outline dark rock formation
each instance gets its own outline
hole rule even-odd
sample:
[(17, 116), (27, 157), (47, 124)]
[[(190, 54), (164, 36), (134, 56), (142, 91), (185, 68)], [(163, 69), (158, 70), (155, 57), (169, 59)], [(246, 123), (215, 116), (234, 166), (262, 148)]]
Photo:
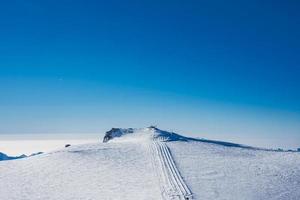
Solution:
[(107, 131), (103, 139), (104, 144), (105, 143), (112, 139), (112, 138), (116, 137), (120, 137), (125, 134), (132, 133), (134, 132), (134, 129), (130, 128), (126, 129), (118, 128), (112, 128), (111, 130)]

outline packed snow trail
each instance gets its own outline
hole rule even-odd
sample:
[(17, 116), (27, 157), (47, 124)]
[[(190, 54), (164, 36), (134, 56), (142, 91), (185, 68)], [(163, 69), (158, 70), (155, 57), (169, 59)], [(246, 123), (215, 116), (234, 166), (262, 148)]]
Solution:
[(161, 186), (162, 188), (162, 195), (164, 199), (169, 200), (191, 200), (192, 198), (192, 194), (190, 190), (184, 181), (174, 161), (170, 151), (165, 142), (158, 140), (154, 140), (151, 145), (150, 149), (152, 150), (152, 154), (157, 156), (156, 157), (158, 158), (153, 157), (154, 159), (154, 165), (158, 165), (159, 166), (155, 166), (155, 169), (160, 171), (157, 171), (157, 176), (159, 177)]

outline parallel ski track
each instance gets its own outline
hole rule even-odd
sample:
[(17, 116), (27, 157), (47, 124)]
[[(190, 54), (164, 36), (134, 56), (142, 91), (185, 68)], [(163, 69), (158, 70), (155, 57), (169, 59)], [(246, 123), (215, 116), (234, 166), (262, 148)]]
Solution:
[(153, 164), (156, 170), (159, 170), (156, 175), (159, 177), (162, 190), (162, 195), (165, 200), (189, 200), (193, 199), (192, 193), (184, 181), (177, 167), (171, 154), (170, 150), (165, 142), (161, 139), (156, 139), (151, 143), (150, 149), (153, 155), (157, 155), (156, 160), (153, 156)]

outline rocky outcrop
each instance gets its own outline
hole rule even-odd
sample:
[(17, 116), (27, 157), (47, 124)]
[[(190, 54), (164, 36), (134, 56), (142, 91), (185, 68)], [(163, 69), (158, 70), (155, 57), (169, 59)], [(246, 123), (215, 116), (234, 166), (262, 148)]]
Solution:
[(121, 137), (121, 136), (129, 133), (133, 133), (134, 131), (134, 129), (132, 128), (125, 129), (119, 128), (112, 128), (111, 130), (107, 131), (103, 139), (104, 144), (105, 143), (112, 139), (113, 138), (117, 137)]

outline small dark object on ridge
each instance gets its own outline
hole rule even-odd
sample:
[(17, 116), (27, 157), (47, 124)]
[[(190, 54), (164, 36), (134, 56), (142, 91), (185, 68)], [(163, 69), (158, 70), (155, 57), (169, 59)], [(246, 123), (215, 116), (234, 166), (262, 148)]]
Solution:
[(70, 144), (66, 144), (65, 147), (66, 148), (72, 146)]
[(300, 152), (300, 148), (298, 148), (297, 151)]

